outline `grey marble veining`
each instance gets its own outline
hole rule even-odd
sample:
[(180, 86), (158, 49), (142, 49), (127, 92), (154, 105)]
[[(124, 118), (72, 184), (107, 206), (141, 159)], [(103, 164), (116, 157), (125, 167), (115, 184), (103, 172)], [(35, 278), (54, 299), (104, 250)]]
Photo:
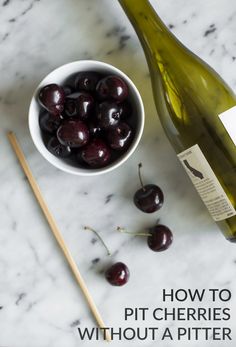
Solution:
[[(1, 124), (0, 155), (0, 180), (1, 184), (0, 205), (0, 346), (13, 347), (51, 347), (103, 345), (102, 342), (81, 342), (76, 331), (76, 326), (91, 327), (95, 324), (82, 297), (81, 293), (61, 255), (6, 139), (6, 130), (11, 129), (15, 131), (46, 200), (56, 219), (66, 241), (108, 326), (125, 326), (123, 310), (126, 305), (155, 307), (160, 304), (162, 288), (226, 288), (236, 293), (236, 258), (235, 245), (226, 242), (209, 216), (180, 165), (160, 126), (153, 103), (148, 70), (140, 44), (132, 28), (117, 1), (105, 0), (33, 0), (0, 0), (0, 27), (0, 116)], [(143, 138), (135, 154), (122, 167), (104, 176), (93, 178), (70, 176), (54, 168), (42, 158), (35, 148), (30, 137), (27, 124), (28, 107), (33, 90), (44, 76), (57, 66), (74, 60), (92, 58), (113, 64), (128, 74), (137, 86), (143, 98), (146, 112), (146, 124)], [(158, 0), (152, 0), (153, 4), (165, 22), (181, 41), (203, 58), (223, 76), (236, 91), (236, 5), (234, 0)], [(165, 195), (165, 205), (158, 214), (146, 215), (138, 211), (132, 203), (132, 196), (138, 186), (137, 163), (143, 161), (145, 181), (156, 183), (162, 187)], [(115, 230), (118, 225), (137, 231), (154, 224), (158, 217), (174, 231), (174, 245), (166, 252), (157, 255), (147, 248), (144, 239), (120, 234)], [(104, 279), (102, 273), (109, 263), (116, 260), (126, 262), (131, 272), (130, 282), (122, 288), (111, 287)], [(94, 242), (94, 235), (82, 229), (84, 225), (89, 225), (99, 231), (114, 254), (111, 260), (99, 242)], [(191, 347), (225, 346), (230, 347), (230, 343), (192, 342)], [(233, 335), (236, 339), (235, 330), (236, 300), (234, 295), (229, 306), (234, 309), (232, 320), (228, 325), (234, 328)], [(140, 342), (121, 342), (122, 345), (153, 346), (152, 341)], [(174, 346), (166, 342), (162, 347)], [(174, 347), (185, 345), (177, 342)], [(113, 342), (114, 346), (121, 344)]]

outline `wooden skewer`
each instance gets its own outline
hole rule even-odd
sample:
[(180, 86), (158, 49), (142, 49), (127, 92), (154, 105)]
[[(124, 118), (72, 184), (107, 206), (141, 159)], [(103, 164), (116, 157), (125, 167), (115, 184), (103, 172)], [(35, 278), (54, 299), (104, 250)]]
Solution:
[[(35, 196), (53, 233), (72, 271), (84, 295), (90, 309), (99, 327), (103, 329), (106, 327), (91, 296), (84, 281), (76, 264), (58, 228), (54, 218), (49, 209), (42, 195), (38, 185), (31, 171), (19, 144), (14, 133), (10, 131), (7, 134), (8, 138), (15, 153), (26, 176), (29, 182)], [(104, 334), (104, 336), (107, 341), (111, 341), (111, 338), (106, 329)]]

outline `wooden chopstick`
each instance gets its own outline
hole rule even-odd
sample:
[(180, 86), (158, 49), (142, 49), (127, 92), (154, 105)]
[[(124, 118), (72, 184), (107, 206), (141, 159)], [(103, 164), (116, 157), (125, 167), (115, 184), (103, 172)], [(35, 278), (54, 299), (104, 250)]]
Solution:
[[(75, 262), (69, 250), (64, 241), (53, 216), (50, 211), (42, 195), (38, 185), (32, 173), (19, 144), (15, 135), (11, 130), (7, 134), (8, 138), (15, 153), (26, 176), (29, 182), (35, 196), (51, 229), (51, 230), (59, 245), (82, 291), (90, 309), (97, 323), (99, 328), (106, 328), (102, 318), (89, 292), (85, 283)], [(104, 334), (106, 341), (111, 341), (111, 338), (106, 329)]]

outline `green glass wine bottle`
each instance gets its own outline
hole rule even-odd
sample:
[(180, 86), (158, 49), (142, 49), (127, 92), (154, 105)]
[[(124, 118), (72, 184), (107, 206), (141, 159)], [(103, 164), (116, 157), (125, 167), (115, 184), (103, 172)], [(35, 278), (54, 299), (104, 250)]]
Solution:
[(118, 0), (131, 22), (142, 44), (150, 70), (154, 97), (157, 111), (166, 134), (174, 148), (183, 166), (213, 218), (217, 223), (227, 239), (236, 243), (236, 112), (236, 97), (233, 92), (215, 71), (199, 58), (185, 47), (181, 43), (168, 29), (158, 16), (148, 0)]

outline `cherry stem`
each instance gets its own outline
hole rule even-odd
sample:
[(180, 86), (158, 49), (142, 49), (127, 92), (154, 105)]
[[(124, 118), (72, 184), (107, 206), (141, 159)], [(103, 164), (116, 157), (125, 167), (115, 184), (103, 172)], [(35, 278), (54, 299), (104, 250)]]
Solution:
[(142, 163), (139, 163), (138, 168), (138, 172), (139, 178), (141, 185), (141, 186), (144, 192), (145, 190), (145, 189), (142, 178), (141, 173)]
[(147, 232), (140, 232), (134, 233), (136, 232), (130, 232), (128, 231), (124, 228), (118, 226), (117, 229), (117, 231), (135, 236), (146, 236), (144, 237), (152, 236), (152, 234)]
[(88, 230), (94, 232), (92, 233), (96, 233), (95, 234), (101, 242), (105, 248), (107, 252), (108, 256), (111, 256), (111, 253), (109, 249), (105, 243), (102, 238), (97, 231), (92, 228), (88, 226), (84, 226), (84, 230)]

